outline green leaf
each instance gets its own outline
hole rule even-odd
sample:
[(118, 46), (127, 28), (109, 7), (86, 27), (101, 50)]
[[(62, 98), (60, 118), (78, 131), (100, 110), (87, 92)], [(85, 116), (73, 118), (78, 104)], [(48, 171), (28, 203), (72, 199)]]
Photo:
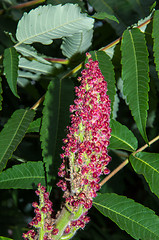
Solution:
[(36, 185), (39, 183), (40, 183), (43, 185), (45, 185), (45, 174), (44, 170), (43, 163), (39, 161), (40, 162), (33, 162), (23, 163), (19, 165), (16, 165), (4, 171), (0, 174), (0, 189), (11, 189), (9, 188), (18, 189), (31, 189)]
[(131, 154), (129, 159), (135, 171), (139, 174), (143, 174), (143, 175), (150, 187), (151, 191), (159, 197), (159, 189), (158, 185), (159, 181), (159, 154), (155, 153), (140, 152), (135, 155), (135, 156), (132, 155)]
[(131, 131), (124, 125), (112, 119), (110, 125), (112, 130), (111, 135), (109, 147), (111, 149), (123, 149), (128, 151), (132, 151), (132, 152), (136, 150), (138, 145), (137, 139), (135, 137)]
[(97, 51), (97, 59), (99, 62), (99, 67), (107, 83), (108, 90), (107, 94), (108, 94), (111, 101), (111, 107), (113, 111), (113, 106), (115, 98), (116, 91), (115, 88), (115, 77), (114, 68), (110, 58), (105, 52), (101, 51)]
[(10, 159), (13, 152), (17, 147), (21, 141), (24, 136), (27, 129), (30, 123), (33, 119), (34, 115), (35, 114), (33, 110), (27, 110), (19, 109), (21, 110), (16, 110), (6, 124), (0, 133), (0, 172), (4, 169), (6, 165), (8, 160)]
[(158, 73), (158, 77), (159, 75), (159, 36), (158, 32), (159, 20), (159, 10), (156, 10), (154, 14), (153, 21), (153, 25), (152, 36), (154, 39), (154, 47), (153, 45), (154, 55), (155, 59), (154, 60), (156, 65), (156, 69)]
[(55, 179), (57, 176), (57, 169), (61, 163), (60, 158), (60, 153), (62, 153), (62, 140), (66, 135), (66, 126), (69, 125), (70, 118), (69, 117), (69, 106), (73, 103), (74, 89), (73, 82), (69, 79), (58, 80), (57, 78), (50, 82), (45, 98), (43, 113), (42, 124), (40, 133), (40, 137), (42, 150), (43, 160), (45, 164), (47, 175), (47, 181), (50, 185), (50, 181)]
[(91, 45), (92, 41), (93, 34), (93, 30), (91, 29), (88, 31), (84, 31), (80, 33), (75, 33), (73, 36), (64, 38), (63, 42), (61, 46), (62, 51), (63, 55), (64, 55), (69, 58), (73, 56), (74, 54), (79, 53), (85, 52)]
[(3, 99), (2, 94), (3, 90), (2, 89), (2, 83), (1, 85), (2, 80), (0, 76), (0, 110), (2, 110), (2, 103)]
[(15, 96), (19, 98), (18, 94), (17, 93), (17, 85), (18, 69), (18, 55), (14, 47), (9, 48), (5, 49), (4, 54), (4, 58), (3, 62), (4, 68), (4, 73), (5, 73), (8, 84), (12, 92)]
[(146, 125), (148, 105), (149, 77), (148, 73), (149, 69), (148, 51), (146, 45), (145, 39), (144, 38), (144, 34), (140, 32), (138, 28), (130, 30), (126, 30), (123, 35), (121, 47), (122, 55), (122, 72), (123, 86), (124, 94), (127, 98), (128, 104), (137, 126), (144, 140), (148, 142), (146, 134)]
[(117, 21), (115, 22), (119, 23), (118, 19), (113, 15), (109, 14), (105, 12), (98, 12), (91, 16), (92, 17), (98, 19), (102, 19), (100, 20), (105, 19), (106, 19), (106, 18), (110, 20)]
[(97, 12), (104, 12), (111, 15), (114, 15), (114, 12), (112, 6), (111, 8), (111, 4), (109, 4), (107, 0), (89, 0), (89, 2)]
[(124, 230), (129, 234), (135, 239), (139, 240), (151, 240), (149, 239), (158, 240), (159, 238), (159, 218), (151, 209), (147, 208), (140, 204), (124, 196), (120, 196), (116, 194), (112, 193), (110, 194), (106, 193), (99, 196), (95, 198), (93, 206), (94, 205), (104, 216), (108, 217), (113, 221), (123, 230)]
[(53, 5), (41, 6), (29, 12), (30, 13), (25, 13), (20, 21), (19, 21), (16, 34), (16, 37), (19, 42), (17, 45), (23, 43), (30, 44), (34, 42), (39, 42), (43, 44), (50, 44), (54, 41), (51, 39), (56, 39), (64, 37), (72, 36), (73, 34), (78, 33), (85, 30), (89, 30), (93, 28), (94, 19), (88, 17), (84, 14), (80, 13), (80, 9), (77, 5), (71, 4), (66, 4), (62, 6), (61, 5), (51, 6)]
[(29, 127), (27, 131), (27, 133), (32, 132), (39, 132), (40, 130), (41, 122), (41, 118), (37, 118), (37, 119), (30, 123)]
[(113, 106), (115, 98), (115, 92), (116, 94), (115, 87), (115, 79), (113, 65), (110, 59), (110, 58), (105, 52), (101, 51), (97, 51), (95, 55), (97, 60), (99, 61), (99, 67), (107, 83), (108, 92), (106, 93), (108, 94), (111, 101), (111, 108), (113, 112)]
[(1, 236), (0, 235), (0, 240), (13, 240), (13, 239)]

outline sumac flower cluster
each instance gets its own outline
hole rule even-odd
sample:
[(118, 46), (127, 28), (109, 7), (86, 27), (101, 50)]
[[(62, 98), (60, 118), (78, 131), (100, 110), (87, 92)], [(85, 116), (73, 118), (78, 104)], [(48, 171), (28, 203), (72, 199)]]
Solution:
[[(107, 92), (107, 84), (98, 66), (98, 61), (93, 61), (90, 54), (87, 52), (87, 63), (85, 64), (85, 68), (82, 72), (82, 76), (77, 79), (80, 81), (80, 86), (75, 88), (76, 98), (73, 105), (70, 106), (71, 117), (71, 126), (68, 127), (68, 131), (66, 139), (63, 139), (64, 145), (62, 148), (64, 152), (60, 155), (63, 160), (58, 172), (58, 176), (62, 178), (57, 184), (64, 192), (63, 196), (65, 199), (65, 208), (72, 213), (72, 217), (68, 222), (62, 232), (65, 236), (75, 231), (80, 228), (84, 228), (85, 224), (89, 222), (89, 218), (87, 215), (88, 210), (92, 207), (93, 198), (98, 194), (96, 193), (100, 188), (99, 182), (101, 174), (108, 174), (109, 170), (107, 166), (111, 159), (108, 153), (107, 147), (109, 142), (111, 131), (109, 124), (110, 120), (110, 101)], [(36, 194), (40, 197), (40, 205), (33, 203), (36, 215), (33, 219), (30, 225), (36, 228), (43, 228), (45, 232), (43, 240), (54, 239), (53, 236), (58, 235), (59, 230), (56, 226), (56, 220), (52, 218), (52, 204), (48, 197), (49, 196), (44, 187), (39, 184)], [(22, 236), (26, 239), (35, 239), (35, 231), (31, 230)]]

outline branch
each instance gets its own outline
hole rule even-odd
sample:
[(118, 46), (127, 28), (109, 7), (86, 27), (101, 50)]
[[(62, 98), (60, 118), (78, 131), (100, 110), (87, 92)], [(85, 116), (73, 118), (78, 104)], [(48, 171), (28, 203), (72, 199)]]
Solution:
[[(46, 1), (44, 0), (34, 0), (32, 1), (28, 1), (28, 2), (15, 5), (10, 6), (7, 10), (14, 9), (19, 9), (32, 6), (38, 4), (43, 3)], [(5, 10), (3, 9), (1, 10), (0, 11), (0, 15), (4, 13)]]
[[(129, 163), (128, 157), (127, 159), (114, 170), (106, 177), (98, 184), (101, 186), (102, 186), (111, 178), (117, 173), (124, 167)], [(153, 139), (147, 144), (146, 144), (140, 148), (132, 154), (134, 156), (136, 153), (141, 152), (152, 144), (158, 140), (159, 140), (159, 135)]]

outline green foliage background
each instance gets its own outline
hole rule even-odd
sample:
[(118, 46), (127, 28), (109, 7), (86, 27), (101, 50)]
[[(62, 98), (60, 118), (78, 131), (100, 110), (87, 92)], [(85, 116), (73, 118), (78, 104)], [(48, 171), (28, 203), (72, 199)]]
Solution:
[[(90, 211), (91, 222), (86, 226), (85, 230), (81, 230), (75, 235), (74, 240), (97, 240), (108, 239), (112, 240), (145, 239), (159, 239), (159, 232), (152, 228), (148, 229), (149, 222), (145, 223), (142, 211), (150, 217), (152, 222), (156, 222), (156, 228), (158, 228), (159, 216), (158, 184), (159, 172), (159, 151), (157, 142), (141, 153), (131, 154), (146, 143), (157, 136), (159, 131), (158, 123), (159, 115), (158, 107), (159, 85), (159, 34), (158, 30), (159, 20), (159, 1), (147, 0), (114, 0), (62, 1), (48, 0), (42, 3), (21, 8), (12, 7), (27, 2), (16, 0), (12, 1), (2, 0), (0, 4), (0, 65), (1, 69), (0, 102), (0, 158), (0, 171), (4, 170), (0, 175), (0, 235), (0, 239), (10, 239), (21, 240), (23, 231), (27, 231), (27, 224), (33, 216), (32, 202), (37, 200), (34, 193), (38, 181), (47, 186), (53, 200), (55, 210), (59, 210), (61, 199), (61, 191), (56, 187), (57, 177), (57, 170), (61, 162), (60, 157), (62, 141), (66, 134), (66, 127), (69, 123), (69, 105), (73, 103), (74, 95), (74, 86), (79, 84), (76, 79), (80, 72), (81, 64), (85, 59), (86, 44), (94, 59), (99, 61), (99, 65), (106, 81), (108, 81), (108, 91), (112, 104), (112, 118), (111, 122), (112, 132), (109, 149), (112, 160), (108, 167), (112, 171), (128, 157), (130, 162), (126, 167), (113, 177), (101, 188), (99, 196), (94, 200), (94, 207)], [(84, 25), (79, 23), (71, 29), (73, 36), (68, 33), (60, 36), (51, 43), (53, 36), (39, 40), (31, 45), (26, 45), (24, 32), (20, 33), (25, 28), (18, 26), (19, 31), (16, 35), (17, 25), (24, 12), (28, 12), (40, 5), (50, 4), (54, 6), (67, 3), (78, 3), (83, 14), (92, 15), (99, 13), (92, 18), (87, 18), (88, 24), (86, 30)], [(156, 7), (154, 19), (147, 25), (144, 33), (135, 27), (141, 24), (140, 20), (150, 15)], [(121, 36), (122, 40), (112, 47), (104, 51), (98, 51)], [(46, 93), (44, 102), (39, 105), (36, 112), (29, 109)], [(131, 218), (131, 209), (135, 209), (140, 211), (140, 216)], [(26, 20), (26, 37), (31, 33)], [(130, 209), (127, 213), (121, 217), (121, 211), (127, 211), (128, 206)], [(130, 217), (129, 224), (124, 225), (126, 217)], [(116, 210), (113, 205), (117, 203), (121, 205)], [(136, 229), (137, 235), (133, 232), (132, 228)], [(139, 221), (144, 222), (141, 228)], [(92, 30), (93, 28), (93, 39), (91, 42)], [(69, 61), (65, 60), (68, 56)], [(15, 40), (19, 40), (20, 44)]]

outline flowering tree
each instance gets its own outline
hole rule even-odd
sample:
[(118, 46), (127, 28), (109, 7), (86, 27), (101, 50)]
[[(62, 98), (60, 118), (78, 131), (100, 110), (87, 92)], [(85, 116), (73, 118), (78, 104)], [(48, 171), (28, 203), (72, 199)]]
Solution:
[[(0, 182), (1, 196), (0, 215), (3, 228), (0, 233), (0, 240), (24, 239), (29, 240), (100, 239), (128, 239), (159, 240), (158, 198), (159, 194), (158, 181), (159, 158), (158, 149), (155, 144), (159, 138), (157, 134), (158, 130), (158, 106), (159, 36), (158, 32), (159, 16), (158, 3), (147, 0), (143, 6), (141, 2), (113, 1), (76, 1), (59, 1), (58, 5), (54, 0), (35, 0), (18, 4), (16, 0), (13, 5), (2, 0), (1, 18), (12, 19), (13, 26), (17, 21), (17, 26), (3, 35), (6, 39), (6, 45), (2, 37), (1, 86), (1, 104), (2, 116), (0, 138)], [(106, 46), (109, 34), (117, 39)], [(5, 221), (4, 215), (9, 219), (14, 219), (15, 223)], [(34, 190), (39, 199), (34, 196)], [(118, 226), (114, 227), (113, 222)]]

